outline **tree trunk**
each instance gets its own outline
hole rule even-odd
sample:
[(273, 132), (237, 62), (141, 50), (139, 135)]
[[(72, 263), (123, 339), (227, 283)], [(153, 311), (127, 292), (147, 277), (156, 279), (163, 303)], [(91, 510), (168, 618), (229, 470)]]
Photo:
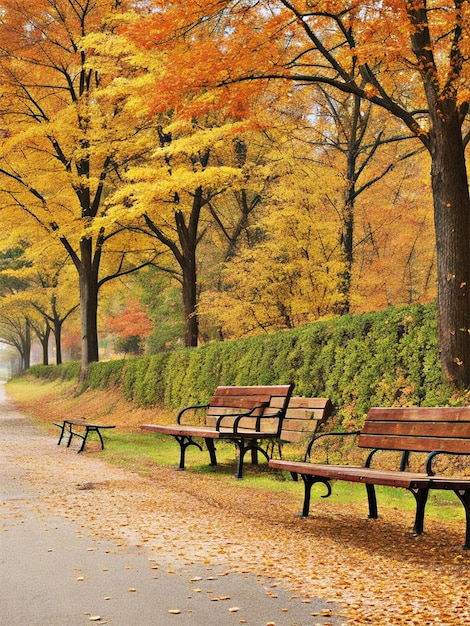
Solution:
[(47, 324), (42, 339), (40, 336), (40, 341), (42, 346), (43, 356), (43, 365), (49, 365), (49, 342), (51, 330), (49, 324)]
[(470, 201), (460, 121), (454, 101), (444, 101), (439, 104), (438, 110), (433, 120), (433, 135), (431, 145), (432, 169), (431, 168), (437, 252), (438, 278), (438, 322), (441, 364), (448, 378), (459, 386), (470, 387), (470, 256), (467, 252), (470, 244)]
[(99, 360), (97, 321), (98, 297), (98, 276), (96, 268), (100, 265), (93, 262), (93, 247), (91, 238), (87, 238), (80, 241), (81, 259), (79, 270), (80, 306), (81, 329), (82, 337), (81, 344), (82, 348), (81, 355), (81, 365), (80, 380), (83, 381), (87, 373), (89, 363), (94, 362)]
[[(199, 329), (199, 322), (197, 312), (197, 278), (196, 255), (198, 240), (198, 229), (201, 210), (203, 203), (202, 192), (202, 188), (198, 188), (195, 193), (193, 199), (192, 208), (189, 217), (188, 223), (186, 223), (185, 217), (182, 211), (175, 211), (175, 221), (181, 248), (181, 253), (179, 256), (179, 262), (182, 272), (182, 290), (185, 330), (185, 347), (197, 347), (198, 343)], [(204, 166), (207, 164), (207, 159), (205, 159)]]
[(185, 347), (197, 347), (198, 343), (199, 329), (199, 322), (196, 310), (197, 302), (197, 278), (196, 267), (195, 248), (188, 259), (186, 255), (183, 269), (183, 286), (182, 290), (185, 330)]
[(55, 349), (55, 356), (56, 364), (59, 365), (62, 363), (62, 350), (61, 343), (62, 321), (55, 319), (54, 322), (54, 327)]
[(341, 247), (343, 255), (344, 269), (341, 278), (339, 288), (342, 298), (340, 305), (337, 307), (339, 315), (345, 315), (350, 312), (351, 300), (351, 290), (352, 270), (354, 257), (353, 250), (354, 222), (355, 194), (353, 181), (351, 182), (346, 193), (345, 204), (342, 215), (342, 220)]
[(28, 319), (26, 319), (24, 336), (22, 339), (22, 351), (21, 355), (22, 359), (22, 367), (24, 371), (30, 368), (31, 360), (31, 328), (30, 323)]

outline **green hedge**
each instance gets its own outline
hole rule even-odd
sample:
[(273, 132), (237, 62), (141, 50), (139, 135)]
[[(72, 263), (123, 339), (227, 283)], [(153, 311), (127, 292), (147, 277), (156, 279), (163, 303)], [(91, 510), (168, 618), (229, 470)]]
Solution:
[(72, 380), (76, 379), (79, 377), (81, 366), (79, 362), (72, 361), (58, 365), (33, 365), (28, 371), (28, 373), (38, 378), (48, 379), (55, 380), (53, 379)]
[[(195, 349), (182, 349), (147, 357), (91, 364), (86, 383), (91, 388), (121, 387), (125, 397), (141, 406), (163, 405), (173, 409), (193, 403), (207, 402), (217, 385), (249, 385), (294, 382), (296, 396), (329, 396), (342, 418), (361, 419), (371, 406), (416, 405), (432, 406), (462, 401), (443, 378), (438, 356), (436, 310), (434, 305), (419, 305), (360, 315), (351, 315), (311, 324), (302, 328), (231, 342), (214, 342)], [(78, 375), (79, 364), (66, 364), (62, 366), (36, 366), (30, 370), (36, 376), (71, 378)]]

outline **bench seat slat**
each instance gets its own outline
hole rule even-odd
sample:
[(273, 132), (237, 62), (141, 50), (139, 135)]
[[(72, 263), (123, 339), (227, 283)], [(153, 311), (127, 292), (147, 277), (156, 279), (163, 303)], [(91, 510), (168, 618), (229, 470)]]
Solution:
[(270, 397), (265, 395), (251, 395), (246, 397), (240, 396), (233, 396), (215, 395), (211, 398), (210, 405), (211, 408), (224, 407), (229, 407), (243, 409), (250, 409), (259, 406), (265, 406), (269, 405)]
[(456, 422), (442, 421), (438, 422), (422, 421), (390, 421), (386, 422), (378, 421), (366, 421), (361, 432), (364, 434), (403, 435), (407, 435), (448, 439), (456, 438), (457, 439), (470, 438), (470, 422)]
[(105, 429), (106, 428), (115, 428), (115, 426), (102, 424), (99, 424), (88, 422), (84, 420), (64, 420), (69, 424), (70, 424), (74, 426), (84, 427), (95, 428)]
[(432, 488), (450, 490), (457, 491), (466, 489), (470, 491), (470, 476), (458, 477), (432, 476), (430, 482), (430, 487)]
[(231, 406), (222, 405), (216, 406), (210, 406), (207, 410), (206, 415), (211, 416), (235, 415), (239, 415), (251, 411), (250, 415), (255, 416), (263, 414), (267, 407), (267, 403), (260, 407), (258, 403), (251, 406), (245, 406), (245, 407), (237, 405)]
[(463, 407), (393, 407), (389, 408), (381, 407), (374, 407), (370, 409), (367, 415), (367, 421), (379, 420), (380, 421), (396, 421), (401, 420), (417, 422), (418, 421), (437, 422), (441, 421), (450, 422), (470, 421), (470, 405)]
[[(269, 418), (265, 417), (260, 420), (259, 429), (260, 432), (269, 433), (277, 433), (278, 425), (278, 418)], [(238, 431), (243, 430), (247, 431), (254, 430), (255, 426), (254, 420), (249, 417), (247, 418), (242, 418), (238, 423)], [(222, 428), (228, 429), (233, 428), (236, 417), (226, 417), (222, 423)], [(214, 416), (208, 415), (206, 419), (206, 426), (208, 427), (215, 428), (219, 416)]]
[(259, 439), (268, 434), (267, 432), (250, 430), (240, 428), (236, 434), (231, 429), (223, 429), (219, 432), (206, 427), (169, 425), (147, 424), (142, 424), (141, 428), (148, 431), (171, 435), (207, 438), (212, 439), (233, 439), (246, 438)]
[(218, 432), (203, 426), (188, 426), (172, 424), (173, 425), (147, 424), (141, 425), (141, 429), (154, 432), (176, 436), (198, 436), (204, 438), (218, 438), (219, 434)]
[(358, 466), (317, 464), (276, 460), (270, 460), (269, 466), (275, 468), (306, 475), (325, 477), (334, 480), (341, 480), (386, 486), (390, 486), (407, 488), (427, 487), (430, 483), (430, 477), (424, 473), (416, 473), (396, 471), (389, 471), (366, 468)]
[(274, 385), (270, 386), (222, 386), (218, 386), (214, 395), (235, 396), (243, 396), (256, 395), (254, 396), (264, 395), (270, 398), (277, 395), (284, 398), (289, 395), (292, 387), (291, 385)]
[[(315, 410), (321, 412), (328, 411), (332, 411), (333, 407), (329, 398), (315, 397), (292, 396), (289, 401), (288, 410), (300, 408)], [(278, 398), (274, 396), (271, 401), (271, 406), (282, 407), (282, 398)]]
[(358, 440), (358, 446), (365, 448), (404, 451), (427, 452), (437, 451), (460, 454), (470, 454), (470, 439), (444, 439), (432, 437), (418, 437), (411, 434), (406, 436), (370, 435), (361, 433)]

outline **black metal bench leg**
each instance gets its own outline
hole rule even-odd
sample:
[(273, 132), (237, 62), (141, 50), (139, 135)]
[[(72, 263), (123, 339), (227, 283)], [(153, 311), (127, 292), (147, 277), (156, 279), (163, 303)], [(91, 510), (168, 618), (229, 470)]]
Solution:
[(371, 519), (378, 519), (378, 514), (377, 501), (375, 487), (373, 484), (366, 484), (367, 495), (368, 497), (369, 513), (368, 517)]
[(413, 530), (413, 535), (419, 535), (423, 534), (424, 526), (424, 520), (425, 508), (428, 497), (429, 492), (429, 488), (420, 488), (415, 491), (411, 489), (410, 490), (415, 497), (416, 503), (416, 511), (415, 522)]
[(311, 475), (301, 474), (302, 479), (304, 483), (304, 499), (301, 517), (308, 517), (309, 513), (311, 493), (311, 489), (313, 485), (319, 482), (323, 484), (327, 487), (327, 494), (320, 496), (323, 498), (329, 497), (332, 493), (331, 486), (327, 478), (315, 476)]
[(173, 435), (178, 442), (180, 447), (180, 460), (178, 468), (180, 470), (185, 470), (185, 454), (186, 448), (192, 445), (197, 446), (202, 452), (202, 446), (198, 443), (193, 440), (191, 436), (181, 435), (183, 436), (177, 435)]
[(82, 452), (84, 449), (87, 437), (89, 432), (89, 428), (87, 426), (86, 428), (85, 435), (83, 435), (82, 443), (78, 451), (78, 453)]
[(61, 428), (61, 432), (59, 438), (57, 446), (58, 444), (59, 446), (64, 436), (65, 426), (66, 428), (66, 422), (64, 422), (60, 428)]
[(213, 466), (217, 466), (216, 451), (216, 450), (213, 438), (205, 438), (205, 442), (210, 456), (210, 465)]
[(311, 493), (311, 489), (314, 483), (314, 477), (307, 475), (301, 475), (304, 485), (304, 497), (303, 506), (301, 514), (302, 517), (308, 517), (309, 513)]
[(97, 428), (96, 431), (99, 437), (101, 444), (101, 448), (103, 451), (104, 447), (104, 443), (103, 438), (102, 436), (99, 428)]
[(462, 503), (464, 507), (466, 516), (466, 527), (465, 542), (463, 546), (462, 546), (464, 550), (470, 550), (470, 490), (456, 490), (455, 492), (457, 496)]
[[(258, 445), (256, 441), (251, 442), (247, 445), (244, 444), (244, 441), (233, 440), (234, 443), (239, 450), (237, 470), (235, 475), (237, 479), (241, 479), (243, 475), (243, 466), (245, 454), (249, 451), (251, 451), (252, 457), (252, 460), (254, 452), (260, 451), (265, 457), (269, 463), (269, 457), (266, 451)], [(257, 456), (256, 458), (256, 465), (257, 463)]]
[(72, 429), (72, 424), (69, 424), (69, 436), (67, 444), (67, 447), (69, 447), (71, 443), (72, 439), (74, 433)]

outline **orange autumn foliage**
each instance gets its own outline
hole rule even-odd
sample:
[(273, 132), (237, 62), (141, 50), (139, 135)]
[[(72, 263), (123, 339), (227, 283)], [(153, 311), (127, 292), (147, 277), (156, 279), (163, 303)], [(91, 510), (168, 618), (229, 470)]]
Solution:
[(120, 314), (108, 317), (106, 321), (106, 329), (122, 338), (127, 338), (137, 336), (144, 338), (149, 337), (153, 328), (153, 325), (146, 312), (142, 308), (137, 299), (128, 300)]

